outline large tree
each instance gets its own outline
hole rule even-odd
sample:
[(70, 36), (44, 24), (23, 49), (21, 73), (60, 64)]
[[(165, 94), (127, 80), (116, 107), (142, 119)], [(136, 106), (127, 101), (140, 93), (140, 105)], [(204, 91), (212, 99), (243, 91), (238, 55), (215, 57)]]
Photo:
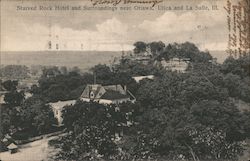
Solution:
[(60, 144), (61, 150), (58, 155), (58, 159), (77, 160), (87, 160), (98, 155), (103, 155), (103, 157), (108, 157), (115, 154), (117, 150), (117, 146), (114, 141), (115, 137), (115, 133), (118, 132), (120, 125), (126, 123), (126, 118), (124, 113), (117, 111), (115, 106), (106, 106), (92, 102), (82, 102), (78, 101), (74, 106), (65, 107), (63, 114), (64, 121), (63, 122), (69, 133), (65, 136), (60, 139)]
[(249, 63), (250, 56), (246, 56), (235, 59), (232, 57), (227, 58), (221, 66), (221, 67), (220, 71), (225, 75), (224, 79), (223, 83), (224, 82), (225, 87), (227, 87), (229, 91), (229, 95), (234, 98), (244, 100), (242, 101), (250, 102), (250, 78), (249, 71), (250, 61)]
[(127, 140), (134, 143), (132, 147), (132, 154), (140, 158), (142, 157), (163, 156), (174, 158), (181, 155), (186, 158), (201, 159), (206, 159), (210, 158), (217, 159), (225, 158), (230, 159), (234, 159), (243, 151), (241, 143), (246, 137), (249, 137), (248, 133), (249, 129), (247, 123), (249, 120), (248, 116), (239, 111), (229, 99), (227, 90), (215, 82), (209, 81), (209, 77), (205, 77), (201, 75), (191, 74), (193, 75), (169, 73), (162, 78), (159, 78), (152, 81), (148, 81), (139, 88), (137, 95), (137, 103), (143, 112), (136, 116), (136, 120), (137, 124), (131, 129), (132, 139)]
[(4, 100), (6, 104), (7, 104), (13, 107), (18, 106), (22, 105), (21, 104), (24, 100), (24, 93), (21, 91), (22, 92), (12, 91), (10, 92), (5, 94)]
[(156, 55), (157, 56), (162, 52), (165, 47), (165, 44), (161, 41), (157, 42), (153, 42), (149, 43), (149, 46), (151, 50), (152, 54)]
[(8, 80), (4, 82), (1, 82), (1, 85), (8, 91), (12, 91), (16, 90), (18, 85), (18, 81), (14, 80)]
[(134, 49), (134, 53), (139, 54), (137, 53), (145, 52), (147, 47), (147, 44), (145, 42), (139, 41), (134, 43), (135, 48)]
[(199, 50), (197, 46), (195, 44), (188, 42), (184, 42), (186, 43), (179, 44), (175, 43), (171, 44), (168, 44), (166, 48), (161, 52), (159, 58), (165, 58), (165, 60), (170, 60), (168, 59), (176, 57), (179, 58), (189, 58), (191, 62), (195, 62), (196, 63), (200, 62), (205, 63), (212, 59), (212, 57), (209, 52), (204, 52)]
[(21, 125), (22, 129), (26, 129), (33, 130), (34, 133), (41, 134), (46, 133), (52, 131), (53, 127), (53, 126), (56, 122), (52, 109), (46, 103), (44, 99), (39, 96), (36, 95), (29, 98), (24, 102), (19, 110), (21, 120), (20, 127)]
[(243, 56), (237, 59), (236, 59), (232, 57), (228, 57), (223, 63), (221, 71), (226, 74), (228, 73), (232, 73), (238, 75), (243, 78), (244, 77), (250, 76), (250, 55), (246, 55), (248, 56)]
[(88, 73), (82, 74), (82, 75), (76, 72), (66, 72), (68, 73), (52, 76), (54, 77), (41, 77), (39, 81), (39, 87), (33, 86), (32, 91), (34, 94), (39, 95), (44, 98), (46, 102), (55, 102), (60, 100), (64, 100), (75, 99), (79, 98), (86, 85), (93, 82), (93, 75)]

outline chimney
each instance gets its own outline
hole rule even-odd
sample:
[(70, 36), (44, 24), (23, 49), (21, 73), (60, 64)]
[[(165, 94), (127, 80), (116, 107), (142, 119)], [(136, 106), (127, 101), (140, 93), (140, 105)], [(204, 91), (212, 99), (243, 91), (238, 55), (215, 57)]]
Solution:
[(89, 85), (89, 90), (88, 93), (90, 99), (91, 88)]
[(124, 90), (126, 94), (127, 92), (127, 87), (128, 86), (124, 85)]

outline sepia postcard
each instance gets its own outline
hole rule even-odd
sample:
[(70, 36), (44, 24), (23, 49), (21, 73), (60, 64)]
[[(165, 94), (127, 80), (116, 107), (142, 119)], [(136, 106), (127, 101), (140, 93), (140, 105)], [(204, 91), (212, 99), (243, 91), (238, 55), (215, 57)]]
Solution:
[(155, 161), (250, 161), (250, 0), (0, 0), (0, 137), (0, 161)]

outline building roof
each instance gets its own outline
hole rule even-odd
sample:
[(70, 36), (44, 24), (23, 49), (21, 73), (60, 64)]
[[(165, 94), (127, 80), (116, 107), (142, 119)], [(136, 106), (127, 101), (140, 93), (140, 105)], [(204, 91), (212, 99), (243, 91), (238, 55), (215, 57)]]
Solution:
[(102, 86), (100, 84), (96, 84), (90, 85), (88, 84), (85, 88), (81, 96), (81, 97), (85, 98), (89, 98), (90, 96), (90, 92), (94, 92), (93, 93), (96, 97), (97, 94), (100, 90)]
[(6, 142), (9, 140), (6, 138), (5, 138), (1, 141)]
[(102, 96), (101, 98), (104, 99), (111, 100), (120, 99), (129, 98), (129, 96), (125, 94), (121, 94), (120, 92), (112, 90), (106, 90), (106, 91)]
[(11, 150), (12, 149), (17, 149), (18, 147), (13, 143), (11, 143), (7, 148)]
[(49, 105), (56, 109), (61, 109), (66, 106), (74, 105), (76, 102), (76, 100), (69, 100), (67, 101), (60, 101), (53, 103), (49, 103)]
[(126, 92), (121, 85), (109, 85), (107, 86), (103, 86), (104, 89), (108, 92), (112, 91), (116, 91), (120, 93), (121, 94), (126, 95)]
[(91, 89), (92, 92), (93, 90), (94, 95), (97, 96), (97, 95), (101, 89), (101, 85), (97, 85), (97, 86)]
[(185, 72), (188, 67), (189, 61), (177, 58), (173, 58), (167, 61), (163, 60), (162, 59), (161, 63), (164, 68), (172, 71)]
[(0, 91), (0, 95), (6, 95), (4, 94), (9, 93), (9, 91)]
[[(130, 96), (128, 95), (126, 90), (120, 85), (113, 85), (103, 86), (99, 84), (95, 84), (93, 85), (87, 85), (81, 96), (83, 98), (100, 99), (114, 100), (119, 99), (130, 98)], [(91, 93), (95, 95), (91, 98)]]
[(7, 135), (6, 133), (5, 138), (10, 139), (11, 139), (11, 137), (8, 133)]
[(149, 75), (145, 76), (136, 76), (132, 77), (138, 84), (141, 80), (146, 79), (152, 79), (150, 80), (154, 79), (154, 75)]

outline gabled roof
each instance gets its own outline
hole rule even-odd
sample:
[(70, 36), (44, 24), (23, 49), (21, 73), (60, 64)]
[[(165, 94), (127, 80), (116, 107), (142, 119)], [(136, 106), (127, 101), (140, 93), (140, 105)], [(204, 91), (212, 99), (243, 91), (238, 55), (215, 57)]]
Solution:
[(6, 133), (5, 138), (10, 139), (11, 139), (11, 137), (8, 133), (7, 135)]
[(126, 94), (126, 92), (121, 85), (109, 85), (107, 86), (103, 86), (103, 88), (107, 91), (116, 91), (122, 94)]
[(98, 94), (102, 86), (98, 84), (90, 85), (88, 84), (85, 88), (81, 96), (81, 97), (85, 98), (89, 98), (89, 96), (90, 92), (93, 92), (95, 96)]
[(9, 140), (6, 138), (5, 138), (1, 141), (6, 142)]
[(132, 77), (138, 84), (141, 80), (145, 79), (149, 79), (153, 80), (154, 79), (154, 75), (149, 75), (145, 76), (136, 76)]
[(112, 100), (119, 99), (130, 98), (130, 96), (126, 94), (128, 93), (123, 89), (124, 88), (120, 85), (112, 85), (104, 86), (97, 84), (93, 85), (87, 85), (81, 96), (83, 98), (90, 98), (90, 93), (92, 92), (94, 94), (94, 98), (92, 99), (103, 99)]
[(95, 96), (97, 96), (97, 95), (102, 87), (101, 86), (97, 86), (96, 89), (92, 89), (92, 91), (93, 91)]
[(12, 149), (17, 149), (18, 147), (13, 143), (11, 143), (7, 148), (11, 150)]
[(101, 99), (105, 99), (110, 100), (120, 99), (129, 98), (129, 96), (125, 94), (122, 94), (118, 91), (110, 90), (106, 90), (106, 92), (102, 95)]
[(66, 106), (74, 105), (76, 102), (76, 100), (69, 100), (67, 101), (60, 101), (53, 103), (49, 103), (49, 105), (56, 109), (61, 109)]

